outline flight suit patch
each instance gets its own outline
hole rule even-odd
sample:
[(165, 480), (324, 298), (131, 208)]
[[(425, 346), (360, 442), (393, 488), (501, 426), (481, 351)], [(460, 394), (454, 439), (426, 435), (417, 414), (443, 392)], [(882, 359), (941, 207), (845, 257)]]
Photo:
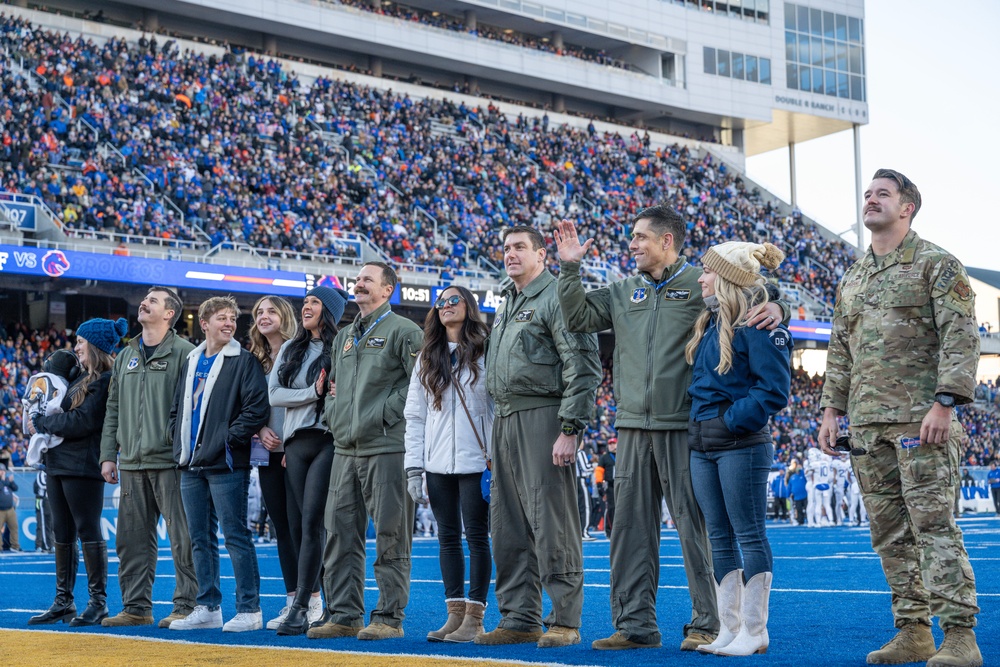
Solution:
[(370, 337), (366, 342), (365, 348), (370, 348), (381, 349), (385, 347), (386, 341), (386, 337)]
[(161, 360), (159, 361), (154, 361), (150, 363), (150, 371), (166, 371), (168, 367), (168, 362)]
[(533, 317), (534, 309), (528, 310), (522, 310), (517, 313), (515, 317), (514, 321), (518, 323), (525, 323), (531, 321)]
[(633, 291), (631, 298), (631, 303), (640, 303), (646, 300), (647, 296), (647, 288), (638, 288)]
[(672, 300), (685, 301), (690, 299), (691, 295), (691, 289), (667, 289), (665, 292), (664, 300)]

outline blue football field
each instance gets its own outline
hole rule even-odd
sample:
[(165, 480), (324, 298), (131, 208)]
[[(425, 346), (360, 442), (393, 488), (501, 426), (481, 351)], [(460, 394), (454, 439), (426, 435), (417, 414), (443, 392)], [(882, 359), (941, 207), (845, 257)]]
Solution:
[[(531, 645), (500, 647), (430, 643), (425, 640), (426, 633), (441, 626), (445, 615), (435, 538), (414, 538), (411, 594), (404, 626), (406, 638), (366, 643), (352, 639), (310, 640), (304, 637), (279, 637), (267, 631), (227, 635), (218, 630), (178, 633), (151, 627), (104, 631), (116, 634), (226, 644), (257, 645), (517, 660), (535, 663), (575, 665), (703, 665), (719, 658), (678, 651), (682, 626), (689, 617), (690, 607), (676, 532), (664, 529), (662, 536), (660, 585), (657, 606), (664, 648), (601, 653), (590, 648), (591, 641), (610, 635), (608, 540), (584, 543), (585, 575), (585, 603), (582, 632), (583, 641), (579, 646), (544, 650)], [(766, 655), (751, 658), (753, 665), (864, 665), (866, 653), (888, 640), (893, 633), (889, 593), (865, 528), (808, 528), (770, 524), (769, 533), (775, 557), (775, 577), (770, 609), (770, 647)], [(981, 612), (977, 634), (986, 664), (1000, 664), (1000, 519), (982, 515), (960, 520), (976, 576)], [(54, 593), (54, 563), (51, 555), (28, 553), (0, 555), (0, 628), (25, 628), (28, 617), (47, 608)], [(258, 546), (264, 619), (272, 618), (285, 603), (275, 546)], [(167, 550), (162, 550), (154, 592), (154, 614), (158, 620), (170, 612), (174, 570)], [(234, 591), (229, 562), (223, 549), (223, 614), (228, 619), (234, 612)], [(367, 609), (374, 607), (377, 591), (371, 568), (375, 543), (368, 541)], [(120, 610), (120, 597), (115, 573), (118, 565), (112, 552), (109, 605), (113, 614)], [(82, 569), (75, 590), (80, 609), (86, 604), (86, 585)], [(492, 600), (485, 619), (487, 630), (496, 626), (499, 615)], [(79, 631), (61, 624), (44, 629), (71, 632)], [(941, 631), (935, 626), (935, 637), (940, 641)]]

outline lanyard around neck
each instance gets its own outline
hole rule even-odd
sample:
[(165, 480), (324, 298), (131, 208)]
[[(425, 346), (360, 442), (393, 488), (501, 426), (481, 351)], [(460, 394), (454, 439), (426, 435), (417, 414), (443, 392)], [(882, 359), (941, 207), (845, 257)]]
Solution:
[(644, 275), (640, 274), (640, 276), (645, 283), (654, 286), (654, 291), (658, 292), (663, 287), (675, 279), (691, 266), (686, 262), (674, 275), (658, 283), (656, 283), (648, 278)]
[(360, 337), (356, 336), (353, 338), (355, 347), (359, 345), (361, 340), (365, 338), (380, 322), (392, 312), (390, 308), (378, 318), (362, 333)]

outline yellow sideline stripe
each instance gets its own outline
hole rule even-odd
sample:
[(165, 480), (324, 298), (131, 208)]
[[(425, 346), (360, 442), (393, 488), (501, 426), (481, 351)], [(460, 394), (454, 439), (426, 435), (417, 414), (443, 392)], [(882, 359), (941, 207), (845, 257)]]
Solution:
[(96, 633), (0, 629), (0, 662), (3, 666), (48, 667), (77, 667), (94, 665), (102, 667), (196, 667), (224, 665), (228, 667), (297, 667), (314, 663), (323, 656), (329, 658), (321, 662), (342, 667), (399, 667), (403, 658), (407, 667), (473, 667), (484, 664), (501, 667), (530, 665), (534, 667), (560, 667), (559, 663), (533, 662), (493, 659), (485, 657), (465, 658), (398, 653), (375, 653), (338, 650), (224, 645), (142, 637), (132, 638)]

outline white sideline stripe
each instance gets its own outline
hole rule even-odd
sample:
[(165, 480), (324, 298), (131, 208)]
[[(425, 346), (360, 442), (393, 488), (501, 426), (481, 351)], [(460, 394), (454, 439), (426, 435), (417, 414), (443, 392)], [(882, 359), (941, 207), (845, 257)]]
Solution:
[[(337, 650), (307, 647), (303, 648), (286, 646), (263, 646), (247, 644), (218, 644), (140, 636), (110, 635), (106, 633), (82, 632), (72, 632), (73, 636), (91, 636), (105, 639), (111, 636), (116, 636), (135, 641), (209, 647), (214, 648), (222, 646), (255, 650), (278, 651), (305, 651), (325, 655), (334, 654), (359, 657), (372, 656), (392, 658), (412, 658), (426, 660), (436, 660), (456, 662), (474, 660), (481, 663), (512, 664), (526, 665), (534, 667), (565, 667), (565, 663), (537, 662), (483, 657), (453, 656), (434, 654), (393, 653)], [(3, 628), (6, 630), (23, 633), (45, 633), (56, 634), (62, 632), (54, 630), (11, 628)], [(599, 665), (576, 665), (573, 667), (602, 667)]]

